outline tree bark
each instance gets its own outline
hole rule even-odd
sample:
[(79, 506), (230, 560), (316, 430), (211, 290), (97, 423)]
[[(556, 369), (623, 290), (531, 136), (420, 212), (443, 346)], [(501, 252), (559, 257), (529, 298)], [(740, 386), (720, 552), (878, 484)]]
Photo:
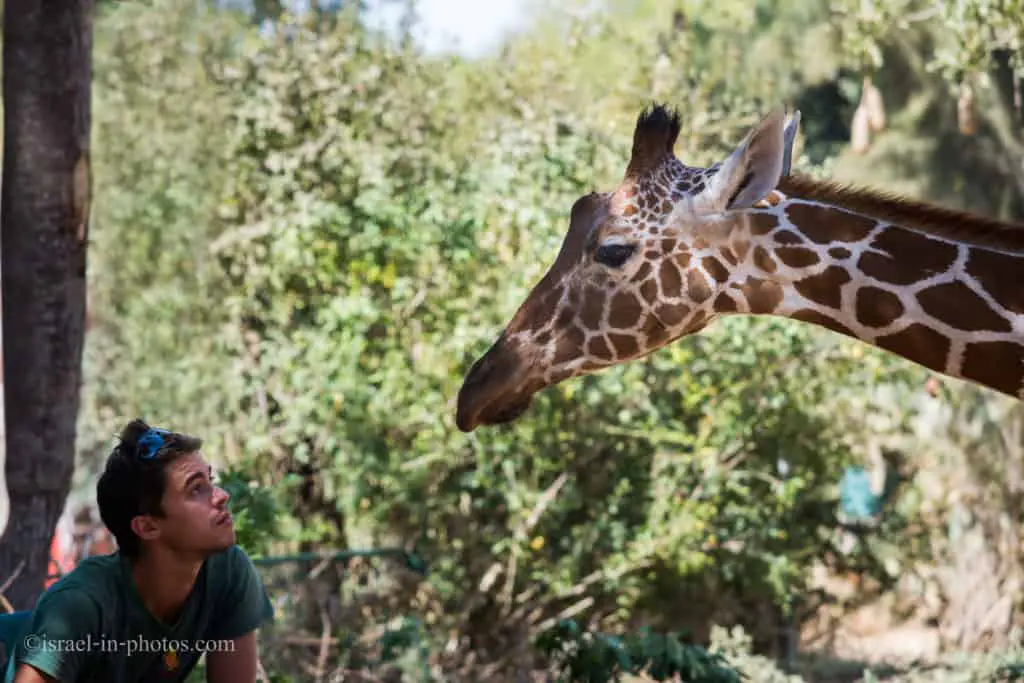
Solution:
[(9, 494), (9, 520), (0, 542), (0, 585), (23, 563), (19, 576), (5, 593), (15, 610), (31, 608), (42, 589), (47, 570), (50, 542), (70, 488), (73, 475), (86, 300), (86, 264), (90, 196), (90, 149), (93, 0), (6, 0), (4, 5), (3, 56), (4, 149), (2, 191), (0, 195), (0, 263), (6, 439), (6, 481)]

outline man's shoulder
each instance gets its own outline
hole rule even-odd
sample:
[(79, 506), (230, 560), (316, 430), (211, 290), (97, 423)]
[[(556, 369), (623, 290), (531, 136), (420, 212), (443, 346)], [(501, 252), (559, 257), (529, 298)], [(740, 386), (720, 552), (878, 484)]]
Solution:
[(237, 544), (233, 545), (210, 556), (207, 561), (211, 575), (230, 577), (242, 573), (249, 573), (254, 566), (247, 553)]
[(75, 599), (79, 596), (88, 596), (102, 603), (108, 601), (111, 597), (123, 594), (124, 576), (121, 557), (116, 553), (108, 555), (86, 557), (75, 566), (73, 570), (59, 579), (39, 599)]
[(34, 610), (37, 617), (75, 619), (81, 626), (103, 624), (123, 611), (123, 576), (117, 556), (97, 556), (84, 559), (70, 572), (57, 581), (38, 598)]
[(244, 550), (236, 544), (207, 557), (206, 578), (207, 584), (218, 594), (237, 586), (242, 583), (258, 578), (258, 573), (252, 560)]

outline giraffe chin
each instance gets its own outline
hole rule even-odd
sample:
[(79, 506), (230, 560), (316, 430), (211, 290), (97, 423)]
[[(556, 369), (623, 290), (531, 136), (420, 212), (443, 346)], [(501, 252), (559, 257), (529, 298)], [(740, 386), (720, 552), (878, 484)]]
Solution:
[(480, 416), (478, 424), (486, 426), (505, 424), (512, 422), (522, 415), (528, 408), (532, 401), (532, 398), (528, 397), (526, 399), (504, 406), (497, 410), (489, 412)]
[(500, 404), (492, 403), (472, 412), (466, 409), (464, 403), (460, 403), (456, 418), (457, 427), (462, 431), (468, 433), (481, 426), (493, 426), (505, 424), (515, 421), (526, 411), (532, 402), (532, 394), (527, 394), (509, 402)]

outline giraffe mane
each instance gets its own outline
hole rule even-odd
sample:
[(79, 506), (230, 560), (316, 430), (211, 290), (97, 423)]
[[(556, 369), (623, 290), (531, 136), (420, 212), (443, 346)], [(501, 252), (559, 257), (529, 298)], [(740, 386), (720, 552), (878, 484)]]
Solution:
[(778, 189), (791, 197), (821, 202), (878, 219), (883, 220), (939, 238), (1005, 251), (1024, 252), (1024, 223), (1014, 223), (982, 215), (909, 198), (894, 193), (832, 181), (820, 181), (804, 175), (790, 175), (780, 179)]

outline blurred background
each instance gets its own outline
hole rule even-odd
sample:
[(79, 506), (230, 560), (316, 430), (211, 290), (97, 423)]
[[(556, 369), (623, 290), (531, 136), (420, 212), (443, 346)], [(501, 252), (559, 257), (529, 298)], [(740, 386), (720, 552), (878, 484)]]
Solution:
[(1024, 220), (1024, 3), (1018, 1), (786, 0), (390, 1), (287, 4), (278, 0), (97, 2), (93, 86), (93, 217), (83, 394), (75, 485), (54, 545), (54, 572), (66, 571), (84, 554), (110, 551), (91, 509), (95, 477), (120, 425), (135, 416), (202, 436), (235, 496), (240, 542), (261, 564), (278, 610), (276, 623), (260, 634), (268, 681), (611, 681), (617, 669), (656, 680), (732, 681), (740, 670), (754, 681), (967, 680), (1016, 662), (1023, 615), (1021, 531), (1024, 497), (1024, 406), (807, 324), (770, 319), (732, 318), (644, 360), (551, 388), (512, 426), (463, 434), (454, 427), (454, 398), (463, 376), (555, 257), (577, 196), (615, 185), (625, 169), (636, 115), (653, 100), (679, 108), (683, 129), (675, 153), (691, 166), (718, 162), (768, 108), (783, 102), (804, 114), (795, 169), (1014, 220)]

